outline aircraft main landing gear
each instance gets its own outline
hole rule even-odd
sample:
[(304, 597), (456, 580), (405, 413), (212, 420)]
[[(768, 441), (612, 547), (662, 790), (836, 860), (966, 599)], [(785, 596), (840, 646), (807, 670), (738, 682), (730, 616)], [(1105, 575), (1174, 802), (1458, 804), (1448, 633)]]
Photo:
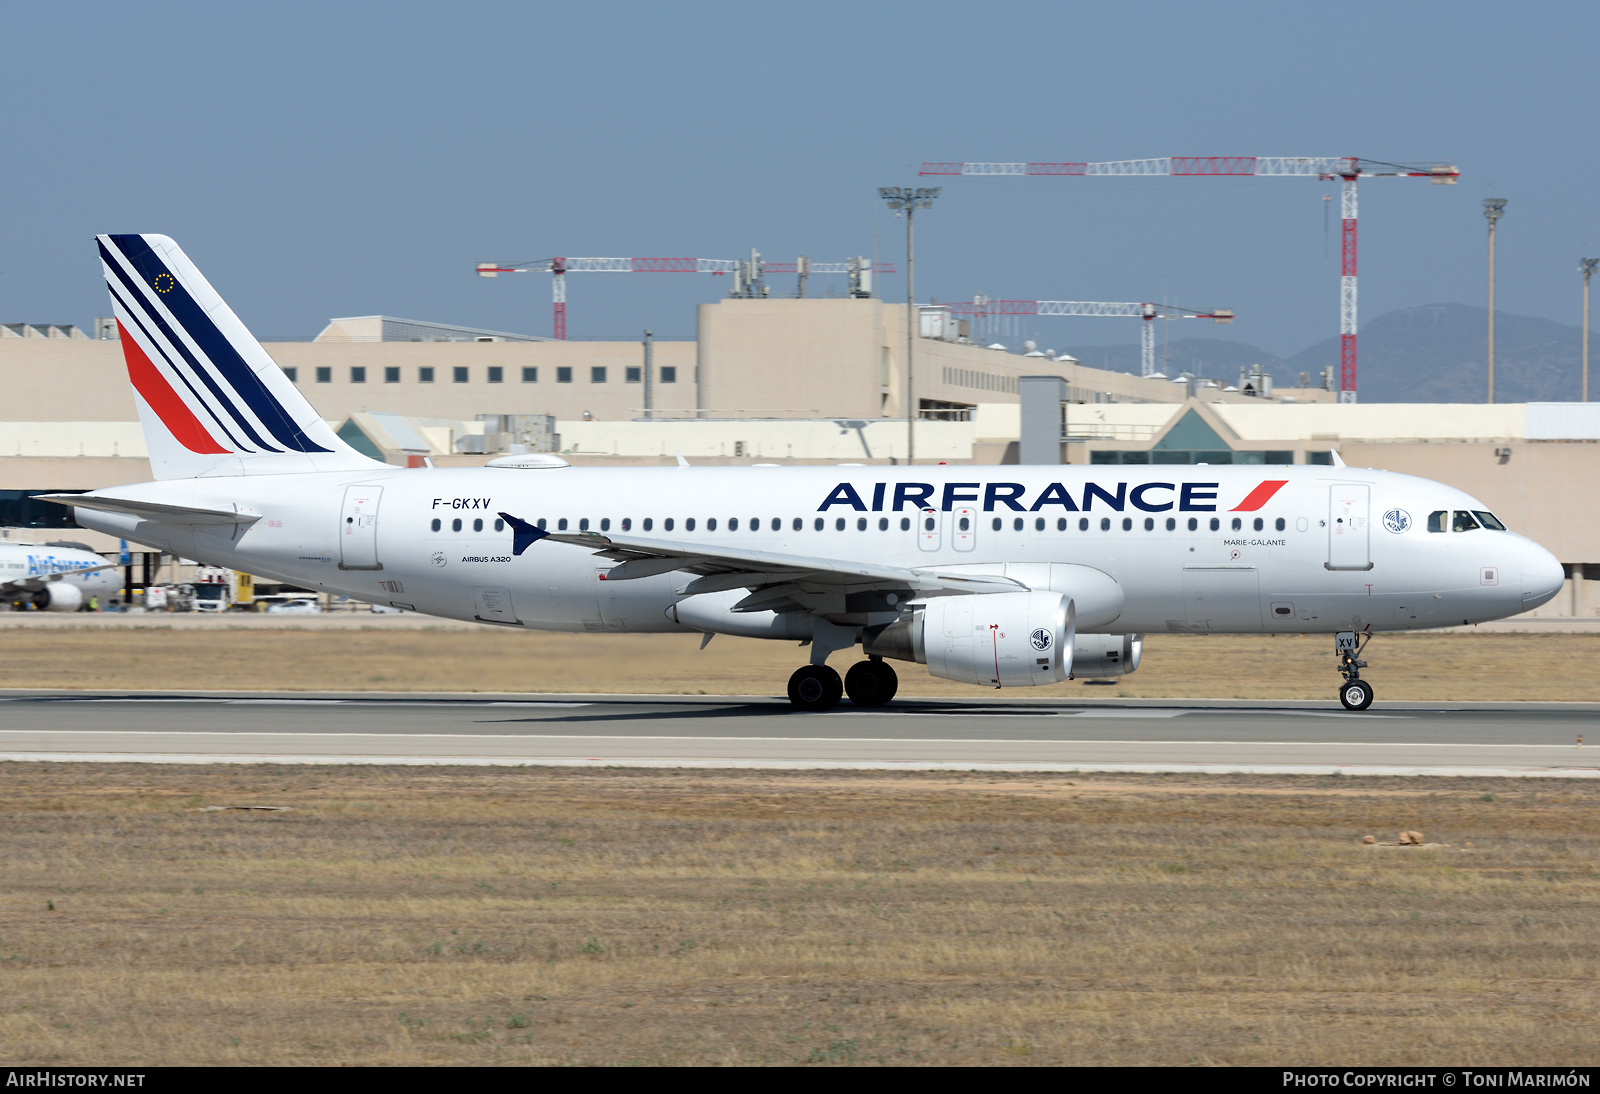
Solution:
[(866, 707), (878, 707), (888, 704), (897, 692), (898, 678), (893, 668), (877, 657), (872, 657), (868, 660), (856, 663), (847, 673), (844, 682), (845, 692), (856, 705)]
[(798, 709), (817, 712), (826, 711), (837, 705), (843, 693), (844, 687), (837, 672), (825, 665), (805, 665), (795, 671), (788, 682), (787, 694), (793, 706)]
[(1352, 711), (1364, 711), (1371, 705), (1374, 695), (1371, 685), (1360, 679), (1359, 670), (1367, 666), (1367, 662), (1358, 658), (1372, 638), (1370, 633), (1366, 635), (1364, 641), (1355, 631), (1336, 633), (1336, 648), (1339, 658), (1338, 670), (1345, 678), (1345, 682), (1339, 689), (1340, 700), (1345, 709)]

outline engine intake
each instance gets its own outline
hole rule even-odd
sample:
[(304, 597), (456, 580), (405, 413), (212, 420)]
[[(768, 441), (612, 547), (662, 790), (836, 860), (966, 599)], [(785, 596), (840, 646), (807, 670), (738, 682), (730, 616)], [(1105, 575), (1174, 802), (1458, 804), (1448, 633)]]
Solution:
[(1074, 671), (1075, 610), (1072, 597), (1047, 591), (941, 596), (913, 606), (887, 627), (868, 631), (862, 644), (866, 653), (926, 664), (931, 675), (960, 682), (998, 687), (1036, 686), (1062, 682)]
[(48, 583), (33, 593), (32, 600), (38, 610), (58, 612), (77, 612), (84, 602), (81, 587), (70, 584), (63, 580), (56, 580)]

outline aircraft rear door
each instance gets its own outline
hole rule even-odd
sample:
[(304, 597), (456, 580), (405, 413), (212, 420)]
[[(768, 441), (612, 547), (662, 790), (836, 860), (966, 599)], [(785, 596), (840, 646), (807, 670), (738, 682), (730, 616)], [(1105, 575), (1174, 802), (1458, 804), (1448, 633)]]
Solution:
[(377, 557), (376, 536), (379, 505), (382, 493), (382, 486), (357, 485), (346, 487), (340, 517), (340, 556), (339, 569), (344, 570), (379, 570), (383, 568)]
[(1328, 523), (1328, 559), (1325, 565), (1328, 570), (1346, 570), (1363, 571), (1372, 569), (1373, 564), (1370, 557), (1370, 488), (1367, 484), (1341, 483), (1330, 486), (1330, 505)]

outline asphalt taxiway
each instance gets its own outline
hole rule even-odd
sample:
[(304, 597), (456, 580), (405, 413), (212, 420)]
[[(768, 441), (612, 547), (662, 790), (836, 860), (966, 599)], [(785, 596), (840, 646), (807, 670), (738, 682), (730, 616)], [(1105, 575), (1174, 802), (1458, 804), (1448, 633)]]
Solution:
[(0, 760), (658, 766), (673, 767), (949, 769), (1483, 775), (1600, 778), (1600, 704), (1388, 704), (1354, 715), (1330, 703), (1103, 700), (1085, 703), (1034, 699), (900, 700), (882, 711), (843, 706), (824, 714), (798, 713), (779, 699), (700, 696), (452, 696), (399, 694), (0, 692)]

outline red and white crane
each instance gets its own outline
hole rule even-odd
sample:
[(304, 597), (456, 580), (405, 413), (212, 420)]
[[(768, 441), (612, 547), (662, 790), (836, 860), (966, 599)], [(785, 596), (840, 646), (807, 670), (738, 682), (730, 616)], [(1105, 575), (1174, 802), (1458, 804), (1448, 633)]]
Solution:
[(1023, 315), (1085, 317), (1117, 317), (1141, 319), (1141, 375), (1147, 377), (1156, 374), (1154, 320), (1187, 318), (1208, 319), (1221, 324), (1231, 323), (1235, 315), (1231, 309), (1216, 308), (1203, 311), (1162, 304), (1141, 303), (1063, 301), (991, 300), (980, 296), (970, 303), (965, 302), (946, 305), (953, 314), (978, 319), (991, 315)]
[(1341, 365), (1340, 402), (1356, 402), (1357, 266), (1357, 181), (1362, 178), (1392, 177), (1425, 178), (1436, 184), (1454, 185), (1461, 172), (1452, 164), (1402, 165), (1354, 157), (1166, 157), (1151, 159), (1096, 162), (986, 163), (924, 162), (921, 175), (1030, 176), (1299, 176), (1324, 180), (1341, 179), (1342, 203), (1342, 248), (1340, 310)]
[[(763, 279), (766, 272), (800, 273), (800, 294), (803, 295), (804, 281), (809, 274), (850, 274), (856, 295), (870, 295), (870, 277), (863, 278), (867, 271), (893, 273), (895, 268), (886, 264), (872, 264), (862, 257), (840, 263), (814, 263), (803, 257), (796, 263), (768, 263), (753, 249), (749, 261), (696, 258), (648, 258), (561, 257), (514, 263), (478, 263), (475, 270), (480, 277), (495, 277), (503, 273), (547, 272), (552, 274), (553, 335), (556, 340), (567, 340), (565, 275), (572, 273), (674, 273), (732, 275), (735, 279), (731, 296), (762, 296), (766, 295)], [(856, 291), (858, 286), (865, 286), (864, 291)]]
[(553, 310), (553, 337), (558, 340), (566, 340), (566, 293), (565, 274), (572, 273), (706, 273), (717, 275), (734, 273), (742, 264), (737, 260), (686, 258), (642, 258), (558, 257), (528, 262), (508, 263), (478, 263), (476, 269), (479, 277), (495, 277), (502, 273), (548, 272), (552, 274)]

